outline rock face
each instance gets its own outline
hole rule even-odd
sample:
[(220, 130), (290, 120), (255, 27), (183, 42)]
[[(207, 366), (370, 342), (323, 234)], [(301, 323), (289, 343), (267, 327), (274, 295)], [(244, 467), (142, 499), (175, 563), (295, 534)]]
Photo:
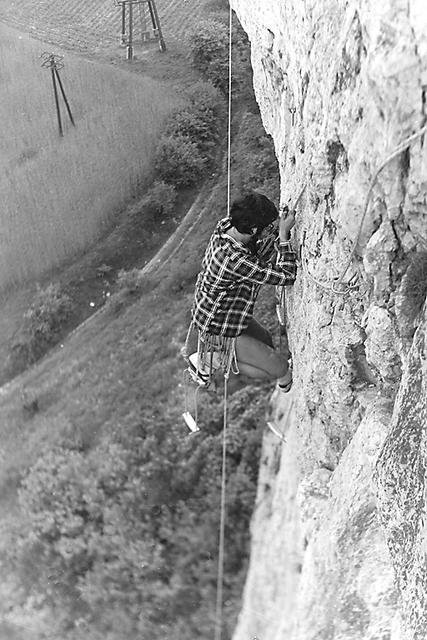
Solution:
[(427, 6), (424, 0), (232, 0), (232, 5), (251, 41), (255, 88), (266, 130), (273, 136), (280, 167), (282, 203), (293, 202), (304, 184), (306, 188), (298, 206), (294, 241), (301, 248), (299, 274), (295, 286), (287, 292), (290, 342), (294, 358), (294, 387), (291, 395), (273, 398), (274, 409), (286, 443), (268, 431), (265, 438), (257, 501), (252, 523), (252, 550), (243, 606), (233, 640), (419, 640), (427, 638), (427, 601), (425, 498), (427, 399), (426, 306), (427, 274), (427, 143), (420, 132), (427, 122)]

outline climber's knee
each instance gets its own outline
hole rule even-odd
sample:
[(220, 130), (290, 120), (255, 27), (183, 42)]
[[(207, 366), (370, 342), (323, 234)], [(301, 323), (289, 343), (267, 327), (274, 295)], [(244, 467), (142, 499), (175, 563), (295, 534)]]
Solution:
[(247, 335), (243, 334), (236, 339), (236, 355), (238, 367), (242, 374), (246, 375), (252, 378), (265, 379), (276, 379), (285, 376), (288, 369), (287, 358), (264, 343)]

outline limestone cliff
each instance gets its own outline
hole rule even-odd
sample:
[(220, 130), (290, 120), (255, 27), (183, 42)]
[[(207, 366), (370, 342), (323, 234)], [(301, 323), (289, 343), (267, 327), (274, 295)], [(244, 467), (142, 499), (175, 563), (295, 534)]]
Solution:
[(298, 207), (295, 243), (301, 247), (299, 275), (295, 286), (286, 293), (295, 382), (291, 397), (273, 397), (274, 410), (287, 442), (268, 432), (265, 437), (256, 508), (252, 523), (252, 551), (243, 607), (233, 640), (420, 640), (427, 637), (425, 489), (427, 395), (426, 332), (427, 248), (427, 144), (420, 132), (427, 122), (427, 4), (421, 0), (232, 0), (232, 5), (251, 41), (255, 88), (266, 130), (272, 135), (280, 165), (283, 203), (293, 200), (303, 185), (307, 185)]

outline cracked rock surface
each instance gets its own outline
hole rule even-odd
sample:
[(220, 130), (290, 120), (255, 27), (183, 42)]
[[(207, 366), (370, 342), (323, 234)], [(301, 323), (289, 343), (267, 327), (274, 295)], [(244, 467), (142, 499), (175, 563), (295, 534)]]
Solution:
[(268, 0), (232, 0), (232, 5), (251, 40), (255, 90), (266, 129), (273, 137), (280, 168), (282, 203), (292, 203), (304, 184), (306, 188), (298, 206), (294, 242), (302, 248), (297, 284), (287, 291), (290, 342), (294, 360), (294, 386), (290, 395), (272, 397), (277, 423), (287, 442), (268, 432), (265, 436), (256, 507), (252, 523), (252, 549), (243, 605), (233, 640), (424, 640), (427, 636), (427, 601), (425, 498), (427, 399), (426, 307), (427, 281), (427, 141), (418, 133), (427, 123), (427, 6), (424, 0)]

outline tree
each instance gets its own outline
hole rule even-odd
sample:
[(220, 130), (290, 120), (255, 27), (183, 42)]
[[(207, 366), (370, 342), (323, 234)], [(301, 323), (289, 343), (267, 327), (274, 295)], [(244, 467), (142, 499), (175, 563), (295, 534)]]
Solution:
[(207, 158), (202, 155), (198, 148), (197, 144), (191, 141), (188, 137), (182, 136), (178, 136), (174, 137), (165, 135), (161, 139), (156, 154), (155, 168), (161, 179), (178, 187), (182, 187), (191, 186), (195, 184), (202, 178), (206, 171), (207, 167)]

